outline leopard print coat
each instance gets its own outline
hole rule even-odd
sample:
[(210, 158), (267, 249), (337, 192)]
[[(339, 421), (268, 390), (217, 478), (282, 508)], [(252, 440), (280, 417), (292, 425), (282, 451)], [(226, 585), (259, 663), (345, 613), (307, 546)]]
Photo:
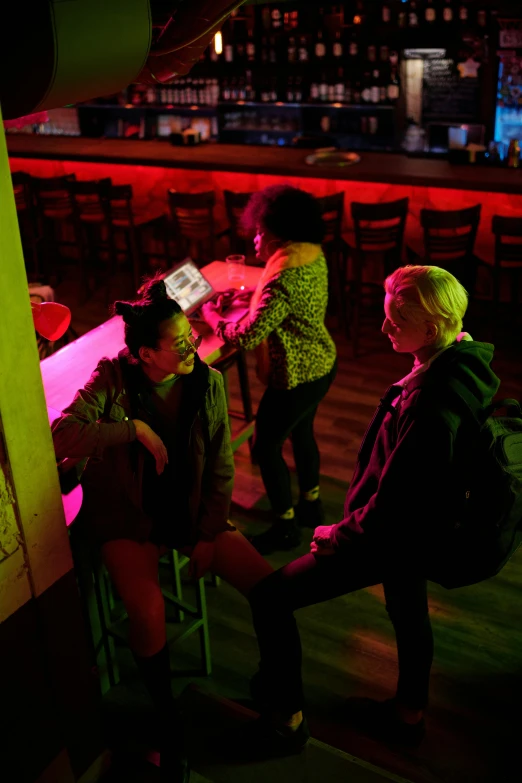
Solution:
[(334, 365), (336, 354), (336, 347), (324, 323), (328, 297), (328, 272), (325, 258), (322, 252), (313, 263), (284, 270), (266, 283), (256, 311), (238, 324), (221, 320), (216, 329), (217, 334), (232, 345), (251, 351), (264, 340), (268, 340), (270, 363), (269, 386), (279, 389), (291, 389), (303, 383), (314, 381), (328, 374)]

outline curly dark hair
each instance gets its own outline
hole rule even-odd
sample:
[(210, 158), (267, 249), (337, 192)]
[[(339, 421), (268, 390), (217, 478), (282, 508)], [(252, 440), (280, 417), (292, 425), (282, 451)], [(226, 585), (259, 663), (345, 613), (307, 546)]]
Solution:
[(243, 213), (241, 221), (243, 229), (246, 234), (255, 234), (258, 227), (269, 231), (281, 240), (296, 242), (309, 242), (315, 244), (320, 244), (324, 237), (325, 229), (319, 204), (316, 198), (311, 194), (300, 189), (287, 185), (271, 185), (252, 195)]
[(133, 301), (115, 301), (112, 308), (113, 314), (122, 316), (125, 326), (124, 330), (125, 342), (132, 356), (139, 360), (139, 349), (143, 346), (156, 347), (158, 341), (161, 337), (160, 324), (164, 321), (175, 317), (183, 312), (178, 303), (169, 297), (162, 274), (160, 273), (147, 279), (140, 290), (140, 298)]

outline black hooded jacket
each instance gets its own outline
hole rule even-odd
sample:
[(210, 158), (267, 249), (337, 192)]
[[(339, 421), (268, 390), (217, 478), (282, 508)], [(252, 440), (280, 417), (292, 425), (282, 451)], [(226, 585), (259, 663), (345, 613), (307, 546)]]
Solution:
[(500, 381), (490, 368), (494, 347), (489, 344), (471, 341), (455, 343), (437, 357), (426, 371), (412, 378), (404, 386), (390, 386), (375, 413), (362, 442), (354, 475), (345, 500), (344, 519), (333, 527), (332, 544), (340, 554), (347, 545), (369, 543), (385, 557), (395, 557), (398, 551), (408, 555), (427, 544), (427, 533), (449, 513), (457, 479), (459, 445), (465, 434), (466, 409), (449, 387), (450, 378), (454, 378), (464, 384), (480, 405), (486, 407), (499, 389)]

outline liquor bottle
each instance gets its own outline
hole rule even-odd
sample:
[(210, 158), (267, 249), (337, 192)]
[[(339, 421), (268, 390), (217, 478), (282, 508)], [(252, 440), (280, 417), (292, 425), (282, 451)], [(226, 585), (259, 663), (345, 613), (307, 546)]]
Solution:
[(399, 28), (403, 28), (406, 26), (407, 20), (407, 16), (405, 8), (401, 5), (397, 17), (397, 24)]
[(337, 72), (337, 78), (336, 82), (334, 86), (334, 100), (337, 102), (343, 102), (345, 96), (344, 73), (342, 68), (339, 68)]
[(314, 51), (315, 53), (315, 57), (320, 60), (325, 56), (326, 52), (326, 47), (324, 43), (322, 30), (319, 30), (317, 34), (317, 38)]
[(248, 33), (248, 37), (246, 45), (246, 53), (248, 61), (255, 61), (255, 43), (253, 35), (253, 29), (249, 27)]
[(315, 102), (319, 100), (319, 84), (315, 81), (310, 84), (309, 98), (310, 97), (310, 102)]
[(326, 80), (326, 76), (323, 72), (321, 76), (321, 80), (319, 83), (319, 100), (322, 102), (328, 102), (328, 83)]
[(235, 77), (233, 77), (230, 84), (230, 99), (234, 102), (238, 100), (238, 86), (237, 81)]
[(297, 50), (295, 38), (292, 35), (289, 39), (288, 44), (287, 55), (289, 63), (295, 63), (297, 59)]
[(274, 6), (271, 11), (271, 23), (272, 29), (277, 31), (281, 29), (283, 24), (283, 15), (280, 9)]
[(270, 41), (270, 45), (268, 57), (268, 61), (273, 64), (275, 64), (277, 60), (276, 51), (276, 45), (275, 38), (271, 36)]
[(227, 102), (230, 101), (230, 88), (228, 82), (229, 81), (225, 79), (222, 84), (221, 97), (222, 100)]
[(426, 22), (431, 25), (436, 21), (436, 10), (432, 0), (427, 0), (427, 5), (426, 5), (424, 17)]
[(386, 90), (387, 96), (388, 101), (392, 104), (396, 102), (399, 97), (400, 91), (397, 73), (396, 69), (392, 68), (390, 74), (390, 79)]
[(467, 23), (468, 19), (468, 10), (467, 6), (463, 3), (461, 3), (459, 7), (458, 15), (459, 17), (459, 21), (462, 23)]
[(361, 93), (361, 99), (363, 103), (371, 103), (371, 88), (370, 73), (365, 71), (363, 79)]
[(453, 22), (453, 9), (451, 4), (451, 0), (445, 0), (445, 4), (443, 10), (443, 19), (445, 23), (449, 23)]
[(370, 44), (367, 48), (367, 59), (370, 63), (374, 63), (376, 60), (376, 46)]
[(297, 103), (301, 103), (303, 98), (302, 81), (302, 77), (298, 76), (295, 80), (294, 95), (294, 101)]
[(391, 19), (391, 11), (389, 5), (385, 2), (382, 7), (381, 18), (383, 23), (386, 24), (390, 23)]
[(270, 90), (270, 101), (275, 103), (278, 99), (277, 90), (277, 80), (274, 76), (271, 81)]
[(386, 63), (389, 59), (389, 49), (387, 45), (381, 45), (379, 51), (379, 56), (381, 61)]
[(353, 62), (358, 56), (359, 49), (357, 37), (355, 32), (352, 33), (349, 44), (348, 51), (349, 57)]
[(302, 36), (299, 41), (298, 54), (298, 60), (301, 62), (307, 62), (309, 59), (309, 53), (306, 38), (305, 36)]
[(372, 81), (370, 89), (370, 102), (377, 105), (380, 101), (380, 84), (379, 86), (380, 74), (378, 69), (374, 69), (372, 73)]
[(294, 90), (293, 79), (290, 75), (287, 82), (286, 96), (286, 100), (289, 104), (290, 103), (294, 102)]
[(477, 10), (477, 23), (479, 27), (486, 27), (487, 23), (487, 10), (484, 8)]
[(224, 48), (225, 61), (229, 63), (232, 63), (234, 59), (233, 47), (231, 43), (227, 43)]
[(361, 105), (362, 96), (361, 94), (362, 90), (360, 81), (356, 81), (352, 92), (352, 96), (353, 104), (357, 105)]
[(241, 101), (245, 101), (246, 99), (246, 85), (244, 77), (240, 77), (238, 87), (238, 100)]
[(248, 70), (246, 72), (246, 99), (249, 103), (255, 101), (255, 91), (252, 84), (252, 72)]
[(409, 27), (417, 27), (419, 23), (419, 19), (415, 0), (410, 0), (408, 16), (408, 23)]
[(341, 31), (337, 30), (335, 34), (335, 39), (333, 45), (333, 57), (339, 58), (343, 56), (343, 46), (341, 36)]
[(211, 85), (211, 101), (212, 105), (216, 106), (218, 104), (220, 91), (219, 84), (217, 78), (213, 78)]

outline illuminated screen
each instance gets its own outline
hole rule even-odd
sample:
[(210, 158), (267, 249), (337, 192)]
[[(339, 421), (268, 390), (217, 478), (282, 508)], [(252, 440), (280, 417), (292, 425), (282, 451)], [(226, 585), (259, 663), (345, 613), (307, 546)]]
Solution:
[(168, 295), (177, 302), (185, 313), (195, 309), (213, 290), (210, 284), (191, 260), (187, 260), (166, 276), (164, 280), (167, 290)]

